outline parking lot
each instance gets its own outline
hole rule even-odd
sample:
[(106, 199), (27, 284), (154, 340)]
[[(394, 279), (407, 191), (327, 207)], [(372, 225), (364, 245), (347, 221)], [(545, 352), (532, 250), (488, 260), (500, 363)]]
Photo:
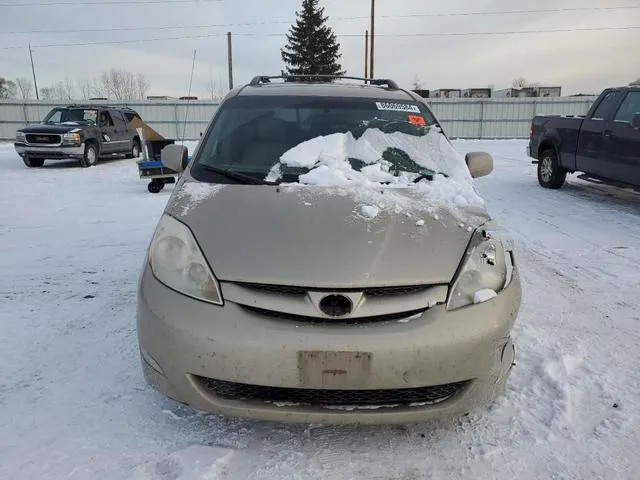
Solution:
[(89, 169), (78, 169), (75, 163), (49, 163), (42, 169), (26, 169), (9, 143), (0, 144), (0, 248), (3, 254), (0, 272), (0, 324), (3, 330), (0, 362), (0, 478), (141, 479), (378, 479), (399, 480), (452, 478), (463, 474), (476, 479), (631, 479), (640, 466), (638, 452), (640, 434), (640, 195), (571, 178), (561, 191), (540, 189), (522, 140), (454, 142), (460, 152), (484, 150), (494, 155), (495, 172), (475, 182), (492, 215), (512, 232), (523, 282), (523, 306), (515, 328), (516, 362), (506, 397), (490, 407), (458, 420), (401, 427), (323, 427), (255, 422), (201, 414), (162, 397), (146, 386), (140, 370), (135, 325), (136, 284), (146, 247), (173, 186), (155, 195), (148, 193), (132, 159), (103, 162)]

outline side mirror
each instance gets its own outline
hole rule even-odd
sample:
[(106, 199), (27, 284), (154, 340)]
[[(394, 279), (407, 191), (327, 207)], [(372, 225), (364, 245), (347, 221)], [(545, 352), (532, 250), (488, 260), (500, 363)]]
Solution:
[(186, 146), (171, 144), (164, 147), (161, 151), (161, 161), (164, 166), (178, 173), (183, 171), (188, 163), (188, 150)]
[(465, 156), (465, 160), (472, 177), (475, 178), (482, 177), (490, 174), (493, 170), (493, 159), (490, 154), (483, 152), (470, 152)]
[(632, 118), (631, 123), (631, 127), (635, 129), (640, 129), (640, 114), (636, 113)]

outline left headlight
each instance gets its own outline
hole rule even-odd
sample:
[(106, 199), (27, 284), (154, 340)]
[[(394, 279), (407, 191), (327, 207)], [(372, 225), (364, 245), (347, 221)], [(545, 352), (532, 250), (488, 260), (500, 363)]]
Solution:
[(16, 141), (25, 141), (25, 133), (21, 131), (16, 131), (16, 133), (15, 137)]
[(70, 132), (63, 134), (62, 139), (63, 139), (63, 143), (68, 144), (80, 144), (81, 140), (80, 133), (74, 132)]
[(499, 231), (480, 229), (474, 233), (452, 286), (447, 305), (447, 310), (453, 310), (477, 303), (486, 301), (492, 298), (509, 285), (513, 276), (513, 264), (512, 249), (508, 242)]
[(206, 260), (189, 228), (181, 222), (168, 215), (164, 214), (159, 223), (150, 245), (149, 252), (149, 263), (154, 276), (162, 283), (168, 287), (187, 296), (206, 302), (222, 306), (223, 302), (219, 286)]

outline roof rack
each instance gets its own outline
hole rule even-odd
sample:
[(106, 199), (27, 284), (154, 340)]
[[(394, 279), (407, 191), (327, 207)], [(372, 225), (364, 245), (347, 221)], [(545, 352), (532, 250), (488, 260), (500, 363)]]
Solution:
[(400, 89), (399, 85), (393, 80), (389, 79), (373, 79), (361, 77), (350, 76), (315, 74), (303, 74), (299, 75), (290, 75), (268, 76), (255, 76), (251, 81), (249, 85), (254, 86), (270, 83), (274, 79), (281, 79), (296, 82), (300, 82), (317, 80), (357, 80), (377, 86), (387, 86), (389, 89), (396, 90)]

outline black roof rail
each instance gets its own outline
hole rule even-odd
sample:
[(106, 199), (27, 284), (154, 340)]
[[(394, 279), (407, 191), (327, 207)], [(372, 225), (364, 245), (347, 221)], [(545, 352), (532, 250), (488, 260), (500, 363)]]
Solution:
[(274, 79), (281, 79), (296, 82), (296, 81), (300, 82), (317, 80), (357, 80), (377, 86), (386, 86), (390, 89), (395, 90), (400, 90), (399, 85), (394, 80), (388, 79), (371, 79), (363, 77), (319, 74), (303, 74), (301, 75), (258, 76), (255, 76), (248, 85), (254, 86), (269, 83)]

